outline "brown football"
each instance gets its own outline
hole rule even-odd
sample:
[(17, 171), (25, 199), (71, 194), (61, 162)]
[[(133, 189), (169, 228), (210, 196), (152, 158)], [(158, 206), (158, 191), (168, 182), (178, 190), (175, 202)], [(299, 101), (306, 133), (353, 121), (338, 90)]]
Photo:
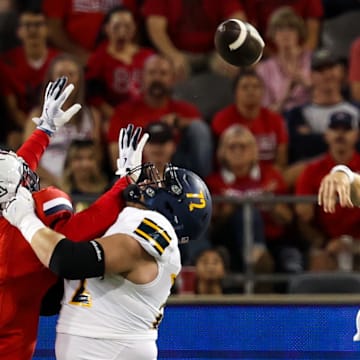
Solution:
[(250, 66), (256, 64), (262, 57), (264, 46), (264, 41), (256, 29), (249, 23), (235, 19), (228, 19), (220, 24), (217, 29), (214, 37), (215, 47), (222, 58), (229, 63), (236, 66)]

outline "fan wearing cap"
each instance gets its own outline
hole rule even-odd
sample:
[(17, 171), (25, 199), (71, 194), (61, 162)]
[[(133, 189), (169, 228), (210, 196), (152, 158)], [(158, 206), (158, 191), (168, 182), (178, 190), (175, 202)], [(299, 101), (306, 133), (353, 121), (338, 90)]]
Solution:
[[(320, 270), (325, 271), (338, 270), (337, 255), (345, 248), (342, 239), (344, 234), (360, 241), (360, 229), (359, 225), (360, 209), (354, 209), (342, 208), (339, 204), (330, 209), (335, 212), (329, 212), (327, 208), (318, 208), (314, 203), (298, 203), (295, 208), (301, 224), (300, 228), (310, 244), (310, 270)], [(342, 168), (346, 165), (351, 171), (360, 172), (360, 155), (355, 148), (359, 137), (359, 122), (346, 112), (340, 111), (331, 115), (324, 136), (325, 140), (328, 145), (328, 151), (320, 157), (307, 164), (296, 183), (296, 195), (318, 195), (322, 180), (335, 166)], [(357, 256), (354, 260), (354, 269), (359, 271), (360, 265)]]
[(149, 139), (147, 143), (144, 148), (143, 156), (145, 161), (153, 163), (160, 174), (162, 174), (167, 164), (171, 162), (175, 164), (177, 163), (173, 161), (173, 157), (175, 153), (176, 148), (176, 144), (174, 138), (172, 128), (167, 124), (160, 121), (149, 124), (144, 132), (149, 134)]
[(178, 160), (177, 165), (190, 169), (203, 178), (211, 171), (212, 159), (212, 141), (211, 130), (207, 123), (203, 120), (200, 112), (192, 103), (175, 99), (173, 94), (175, 83), (175, 74), (174, 66), (170, 60), (162, 55), (156, 54), (147, 59), (144, 65), (141, 82), (142, 92), (142, 96), (137, 99), (126, 101), (120, 104), (115, 108), (114, 115), (110, 118), (107, 138), (111, 164), (114, 169), (116, 168), (117, 149), (118, 147), (117, 138), (120, 128), (125, 127), (130, 123), (143, 128), (154, 122), (161, 120), (170, 126), (176, 136), (176, 155)]
[(296, 165), (290, 166), (287, 176), (287, 180), (290, 186), (293, 185), (296, 179), (303, 168), (303, 162), (325, 152), (327, 148), (323, 135), (327, 129), (330, 118), (335, 114), (341, 112), (347, 113), (355, 121), (359, 121), (360, 115), (358, 107), (344, 99), (342, 92), (342, 85), (344, 78), (344, 69), (342, 64), (339, 59), (326, 49), (321, 49), (313, 53), (311, 61), (311, 73), (312, 91), (310, 103), (294, 108), (285, 114), (286, 120), (288, 124), (289, 134), (289, 163)]

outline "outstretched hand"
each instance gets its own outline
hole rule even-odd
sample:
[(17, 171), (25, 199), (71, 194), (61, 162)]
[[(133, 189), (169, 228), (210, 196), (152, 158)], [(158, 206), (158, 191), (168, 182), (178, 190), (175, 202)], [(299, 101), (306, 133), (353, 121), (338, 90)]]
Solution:
[(129, 124), (126, 129), (124, 127), (120, 130), (118, 142), (119, 148), (119, 157), (117, 160), (117, 166), (116, 175), (124, 176), (125, 175), (135, 168), (139, 167), (139, 170), (132, 173), (132, 179), (136, 182), (140, 175), (141, 171), (140, 166), (142, 163), (142, 155), (143, 149), (150, 135), (146, 133), (139, 140), (142, 129), (141, 127), (137, 127), (134, 131), (134, 124)]
[(334, 213), (336, 204), (339, 199), (340, 206), (352, 208), (354, 205), (351, 199), (351, 183), (348, 176), (343, 172), (338, 171), (338, 172), (331, 173), (325, 176), (320, 185), (318, 196), (318, 204), (323, 207), (324, 211), (330, 213)]
[(75, 104), (65, 111), (64, 112), (61, 108), (70, 95), (74, 88), (74, 84), (70, 84), (65, 87), (68, 79), (64, 76), (59, 78), (54, 82), (49, 82), (45, 92), (43, 108), (40, 118), (36, 117), (32, 119), (39, 129), (40, 129), (51, 135), (72, 118), (81, 108), (81, 104)]

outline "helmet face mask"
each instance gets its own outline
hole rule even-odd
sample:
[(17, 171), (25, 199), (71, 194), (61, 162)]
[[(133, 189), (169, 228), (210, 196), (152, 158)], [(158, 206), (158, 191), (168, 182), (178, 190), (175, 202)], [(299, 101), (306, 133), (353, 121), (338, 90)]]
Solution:
[(9, 201), (15, 196), (18, 189), (20, 185), (21, 185), (27, 188), (31, 191), (35, 191), (39, 189), (39, 181), (38, 177), (28, 166), (21, 157), (19, 157), (13, 152), (4, 151), (0, 150), (0, 205), (2, 205)]
[(210, 221), (212, 207), (211, 196), (205, 184), (200, 177), (191, 171), (173, 166), (172, 164), (168, 164), (164, 170), (164, 174), (160, 175), (153, 164), (148, 163), (143, 165), (141, 174), (137, 186), (141, 195), (141, 203), (149, 209), (157, 211), (166, 217), (173, 226), (181, 243), (198, 238), (207, 227)]

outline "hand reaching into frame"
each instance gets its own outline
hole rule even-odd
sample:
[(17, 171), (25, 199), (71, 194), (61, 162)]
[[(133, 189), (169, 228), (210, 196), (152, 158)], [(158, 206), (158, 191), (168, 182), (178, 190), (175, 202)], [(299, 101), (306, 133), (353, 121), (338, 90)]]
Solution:
[(323, 210), (328, 213), (334, 213), (336, 204), (339, 199), (340, 206), (345, 207), (353, 208), (354, 204), (351, 198), (351, 186), (352, 182), (348, 175), (344, 172), (340, 171), (336, 171), (325, 176), (321, 182), (318, 194), (318, 204), (323, 207)]
[[(143, 149), (149, 137), (150, 134), (144, 133), (140, 140), (142, 128), (138, 127), (134, 130), (134, 124), (129, 124), (126, 129), (124, 127), (120, 130), (118, 143), (119, 147), (119, 157), (117, 160), (117, 166), (116, 175), (124, 176), (131, 170), (138, 167), (142, 164), (142, 157)], [(140, 176), (141, 170), (134, 172), (132, 175), (133, 180), (136, 182)]]
[(38, 118), (36, 117), (32, 119), (39, 129), (43, 130), (51, 136), (62, 126), (70, 120), (81, 108), (81, 104), (74, 104), (64, 112), (61, 108), (70, 95), (74, 88), (74, 84), (70, 84), (65, 87), (67, 80), (65, 76), (59, 78), (54, 82), (49, 82), (45, 91), (44, 102), (41, 116)]

